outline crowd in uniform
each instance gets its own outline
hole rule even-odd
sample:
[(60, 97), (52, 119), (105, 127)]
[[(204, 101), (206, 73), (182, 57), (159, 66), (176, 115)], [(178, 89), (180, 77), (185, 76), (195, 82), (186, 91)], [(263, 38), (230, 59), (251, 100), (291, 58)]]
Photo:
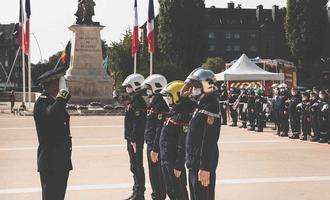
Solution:
[(276, 130), (276, 134), (282, 137), (288, 137), (292, 139), (297, 139), (330, 144), (330, 126), (329, 107), (330, 103), (329, 96), (329, 90), (322, 90), (318, 87), (314, 87), (313, 90), (307, 90), (301, 91), (296, 88), (288, 88), (286, 84), (273, 84), (271, 94), (266, 96), (262, 87), (254, 85), (242, 85), (237, 89), (233, 83), (228, 91), (226, 84), (222, 84), (220, 88), (220, 108), (222, 115), (222, 124), (227, 125), (227, 111), (228, 109), (233, 123), (229, 126), (238, 126), (237, 121), (241, 121), (239, 128), (246, 128), (250, 131), (262, 132), (268, 121), (274, 122), (273, 130)]
[[(275, 123), (275, 129), (278, 135), (324, 143), (329, 141), (329, 95), (327, 91), (319, 90), (316, 86), (311, 92), (307, 91), (301, 93), (295, 88), (289, 90), (285, 84), (273, 86), (273, 96), (266, 97), (262, 88), (249, 85), (244, 85), (238, 88), (232, 85), (228, 89), (225, 84), (220, 85), (216, 82), (214, 73), (210, 70), (197, 68), (188, 76), (184, 82), (179, 80), (168, 83), (164, 76), (157, 74), (151, 75), (145, 79), (141, 74), (130, 74), (123, 83), (130, 100), (126, 107), (124, 121), (124, 132), (133, 180), (132, 195), (126, 199), (137, 200), (144, 200), (146, 176), (143, 161), (144, 147), (146, 147), (149, 176), (152, 191), (151, 198), (155, 200), (165, 200), (167, 196), (172, 200), (215, 200), (216, 173), (219, 157), (218, 143), (221, 125), (227, 125), (227, 111), (229, 110), (232, 121), (231, 126), (235, 127), (241, 122), (240, 128), (246, 128), (250, 131), (262, 132), (270, 115)], [(43, 86), (44, 91), (35, 104), (34, 111), (34, 116), (38, 137), (39, 145), (37, 153), (43, 200), (64, 200), (69, 173), (72, 168), (71, 156), (72, 146), (70, 128), (70, 117), (66, 110), (66, 106), (71, 96), (65, 83), (64, 74), (65, 68), (57, 68), (44, 74), (38, 78), (38, 82)]]

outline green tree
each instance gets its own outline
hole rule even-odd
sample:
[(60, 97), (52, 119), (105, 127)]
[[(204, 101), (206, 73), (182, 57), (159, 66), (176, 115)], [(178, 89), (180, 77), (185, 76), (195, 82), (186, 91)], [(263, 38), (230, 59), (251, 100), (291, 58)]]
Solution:
[(204, 0), (179, 0), (175, 1), (159, 0), (160, 6), (158, 24), (159, 32), (157, 37), (160, 51), (172, 65), (175, 65), (182, 70), (186, 74), (190, 73), (192, 69), (199, 67), (205, 58), (205, 51), (207, 44), (204, 35), (205, 17), (205, 5)]
[(325, 50), (325, 45), (327, 40), (327, 27), (329, 27), (329, 21), (327, 13), (327, 6), (328, 0), (287, 0), (287, 12), (285, 24), (286, 35), (288, 43), (289, 48), (292, 54), (298, 62), (299, 72), (299, 78), (302, 80), (306, 80), (306, 78), (313, 79), (320, 74), (316, 74), (321, 70), (315, 70), (316, 64)]
[(122, 39), (118, 42), (114, 42), (110, 44), (109, 50), (110, 66), (111, 74), (114, 79), (117, 86), (120, 85), (124, 78), (128, 76), (129, 74), (133, 73), (133, 60), (131, 55), (131, 51), (132, 33), (129, 29), (124, 34)]
[(202, 64), (202, 67), (209, 69), (216, 73), (219, 73), (225, 70), (226, 65), (225, 65), (226, 63), (223, 58), (217, 57), (210, 57), (212, 58), (207, 58), (206, 62)]

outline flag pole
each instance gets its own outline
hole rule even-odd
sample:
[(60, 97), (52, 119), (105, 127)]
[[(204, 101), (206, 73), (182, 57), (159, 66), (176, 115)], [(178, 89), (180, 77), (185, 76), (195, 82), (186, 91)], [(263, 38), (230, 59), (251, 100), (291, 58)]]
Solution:
[[(26, 82), (25, 78), (26, 80), (25, 75), (25, 61), (24, 46), (24, 18), (23, 18), (22, 33), (22, 77), (23, 85), (22, 83), (23, 91), (23, 101), (24, 105), (26, 101), (26, 96), (25, 91), (26, 91), (25, 89), (26, 85), (25, 80)], [(23, 16), (23, 14), (21, 15)]]
[(154, 74), (153, 73), (153, 54), (154, 53), (150, 52), (150, 75)]
[[(30, 23), (29, 28), (28, 41), (29, 41), (28, 46), (29, 44), (28, 50), (29, 48), (28, 55), (28, 102), (29, 100), (28, 107), (30, 111), (31, 108), (31, 83), (32, 85), (31, 80), (32, 82), (31, 77), (31, 41), (30, 39), (31, 29)], [(31, 22), (29, 18), (29, 23)]]
[(135, 53), (134, 56), (134, 74), (137, 73), (137, 53)]

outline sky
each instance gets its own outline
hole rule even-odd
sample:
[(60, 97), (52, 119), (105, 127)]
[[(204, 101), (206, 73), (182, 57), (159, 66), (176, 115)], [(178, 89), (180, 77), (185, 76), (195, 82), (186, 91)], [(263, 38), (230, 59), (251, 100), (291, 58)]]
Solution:
[[(67, 28), (76, 22), (74, 14), (77, 9), (78, 0), (31, 0), (31, 8), (32, 12), (31, 19), (31, 45), (31, 52), (32, 62), (36, 63), (42, 59), (48, 59), (50, 56), (59, 51), (64, 50), (66, 43), (73, 37), (72, 32)], [(106, 40), (109, 45), (112, 42), (119, 41), (126, 29), (131, 28), (133, 24), (133, 10), (134, 0), (94, 0), (96, 4), (95, 11), (95, 15), (92, 21), (97, 21), (106, 27), (101, 33), (102, 39)], [(19, 0), (1, 0), (0, 13), (0, 24), (17, 23), (19, 19)], [(274, 4), (282, 7), (286, 7), (286, 0), (234, 0), (235, 5), (241, 4), (243, 8), (254, 8), (258, 5), (262, 4), (266, 8), (271, 8)], [(148, 0), (138, 0), (139, 25), (143, 24), (147, 19)], [(206, 6), (227, 7), (227, 3), (231, 0), (205, 0)], [(159, 6), (157, 0), (154, 0), (155, 6), (155, 12), (157, 15)], [(40, 46), (41, 54), (39, 51), (37, 40)]]

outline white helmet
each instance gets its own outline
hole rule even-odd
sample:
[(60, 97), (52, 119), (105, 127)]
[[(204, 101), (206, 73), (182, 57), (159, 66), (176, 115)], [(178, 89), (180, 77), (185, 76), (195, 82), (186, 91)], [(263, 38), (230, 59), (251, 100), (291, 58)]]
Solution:
[(198, 69), (193, 71), (187, 78), (185, 82), (188, 83), (192, 81), (196, 81), (201, 83), (202, 87), (204, 93), (212, 93), (215, 89), (215, 84), (214, 86), (215, 81), (216, 81), (214, 72), (210, 70), (201, 68)]
[(143, 88), (148, 89), (149, 86), (153, 94), (157, 94), (160, 93), (163, 88), (166, 87), (167, 83), (167, 79), (162, 75), (158, 74), (152, 74), (154, 75), (150, 75), (148, 78), (144, 80), (143, 84)]
[(280, 89), (287, 89), (288, 88), (287, 84), (283, 83), (278, 86)]
[(142, 85), (144, 80), (144, 77), (140, 74), (135, 73), (137, 74), (132, 74), (127, 77), (124, 81), (122, 85), (122, 86), (127, 87), (127, 86), (131, 86), (134, 92), (136, 92), (142, 89)]

